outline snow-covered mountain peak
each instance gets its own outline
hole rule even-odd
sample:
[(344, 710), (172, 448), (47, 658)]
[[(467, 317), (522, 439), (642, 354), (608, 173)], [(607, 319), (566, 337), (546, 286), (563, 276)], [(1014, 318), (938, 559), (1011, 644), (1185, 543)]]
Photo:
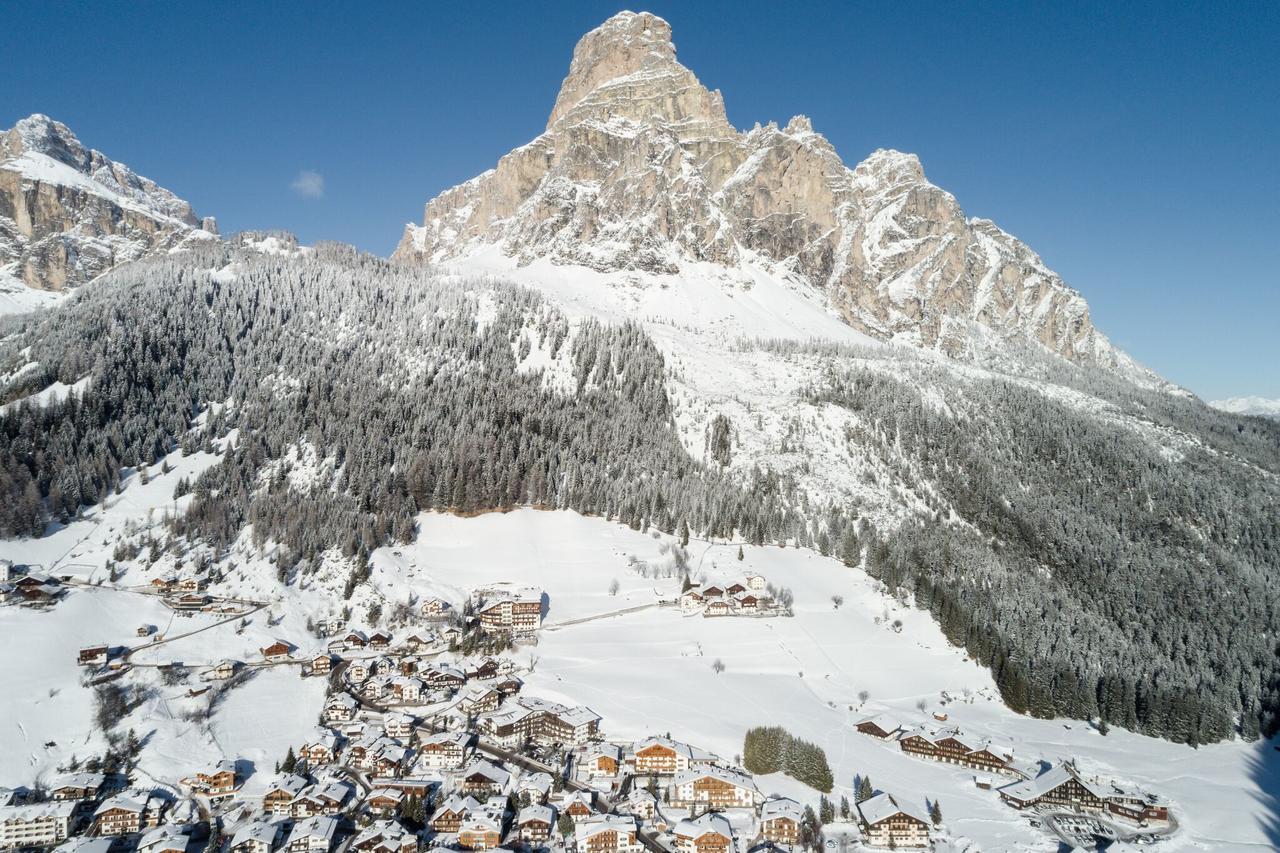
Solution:
[(653, 14), (625, 11), (619, 13), (583, 36), (576, 45), (568, 74), (565, 78), (547, 124), (548, 131), (554, 128), (570, 110), (601, 87), (623, 79), (641, 80), (645, 77), (665, 77), (678, 70), (670, 25)]
[[(16, 123), (13, 129), (0, 136), (0, 156), (4, 168), (23, 172), (32, 179), (72, 186), (118, 197), (112, 201), (135, 205), (157, 215), (171, 218), (191, 228), (211, 225), (213, 220), (202, 223), (195, 215), (190, 204), (151, 180), (137, 174), (127, 166), (83, 145), (68, 126), (42, 114), (34, 114)], [(74, 175), (51, 166), (43, 157), (68, 167), (78, 174)], [(98, 186), (90, 186), (85, 179)]]
[(929, 182), (916, 155), (881, 148), (851, 170), (805, 115), (739, 132), (727, 121), (722, 98), (677, 61), (669, 24), (652, 14), (624, 11), (580, 39), (545, 132), (502, 158), (495, 168), (434, 198), (425, 207), (422, 225), (409, 225), (393, 257), (404, 263), (463, 263), (482, 255), (490, 268), (495, 248), (519, 269), (543, 259), (606, 274), (635, 273), (673, 277), (671, 286), (688, 287), (691, 275), (707, 276), (708, 264), (733, 278), (751, 267), (776, 280), (788, 281), (818, 309), (875, 338), (937, 350), (956, 358), (975, 359), (1037, 345), (1068, 360), (1107, 367), (1146, 383), (1160, 380), (1117, 350), (1092, 325), (1086, 303), (1021, 242), (988, 222), (969, 219), (953, 196)]
[(1234, 414), (1249, 415), (1276, 418), (1280, 418), (1280, 399), (1269, 399), (1254, 395), (1213, 401), (1208, 404), (1217, 409)]
[(29, 309), (49, 301), (47, 295), (33, 291), (62, 291), (88, 281), (120, 263), (176, 247), (189, 240), (214, 239), (218, 231), (213, 217), (198, 218), (187, 201), (98, 151), (85, 146), (66, 125), (39, 113), (18, 121), (12, 129), (0, 132), (0, 313)]
[(922, 164), (917, 154), (898, 151), (893, 149), (877, 149), (854, 168), (855, 180), (869, 188), (881, 188), (885, 186), (906, 183), (927, 182)]
[(702, 86), (692, 72), (677, 61), (669, 23), (650, 13), (621, 12), (581, 38), (573, 53), (571, 64), (547, 123), (547, 132), (565, 132), (574, 125), (597, 123), (609, 127), (625, 121), (637, 125), (651, 125), (674, 131), (681, 139), (730, 135), (735, 132), (728, 122), (721, 97)]
[(45, 154), (79, 169), (87, 152), (77, 138), (66, 125), (56, 121), (44, 114), (37, 113), (17, 122), (12, 130), (0, 138), (0, 156), (6, 158), (19, 156), (27, 150)]

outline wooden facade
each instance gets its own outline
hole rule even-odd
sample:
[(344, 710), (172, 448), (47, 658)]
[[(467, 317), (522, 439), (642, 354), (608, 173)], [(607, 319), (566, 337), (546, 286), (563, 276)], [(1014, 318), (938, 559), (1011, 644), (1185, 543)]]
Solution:
[(776, 817), (761, 823), (761, 834), (767, 840), (776, 844), (795, 845), (799, 839), (800, 826), (798, 822), (788, 817)]
[(929, 825), (925, 822), (902, 812), (898, 812), (873, 824), (864, 824), (863, 831), (865, 840), (875, 846), (888, 847), (926, 847), (929, 842)]
[(1010, 756), (1001, 753), (987, 743), (970, 742), (956, 732), (933, 736), (918, 732), (911, 732), (902, 736), (898, 741), (902, 751), (913, 756), (967, 767), (986, 772), (1013, 774), (1017, 773), (1009, 765)]

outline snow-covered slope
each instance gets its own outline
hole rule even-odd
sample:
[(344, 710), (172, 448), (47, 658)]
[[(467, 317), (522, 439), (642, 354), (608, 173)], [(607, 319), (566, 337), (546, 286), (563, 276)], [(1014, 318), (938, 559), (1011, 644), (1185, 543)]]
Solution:
[(1280, 418), (1280, 399), (1268, 399), (1257, 396), (1248, 396), (1224, 399), (1210, 402), (1209, 405), (1220, 410), (1236, 414), (1252, 415), (1276, 418)]
[[(1086, 393), (1036, 378), (1025, 355), (979, 346), (981, 363), (966, 363), (934, 351), (880, 341), (852, 327), (823, 306), (808, 282), (750, 255), (736, 269), (705, 262), (686, 262), (680, 273), (628, 270), (600, 271), (537, 257), (524, 264), (491, 245), (477, 247), (465, 258), (445, 265), (469, 276), (481, 274), (520, 282), (547, 296), (577, 324), (594, 317), (613, 323), (639, 319), (666, 359), (667, 387), (682, 444), (693, 457), (710, 463), (707, 435), (715, 418), (726, 417), (732, 425), (732, 454), (725, 467), (746, 480), (759, 468), (791, 476), (810, 500), (856, 508), (874, 523), (891, 528), (914, 512), (929, 510), (930, 487), (902, 473), (916, 464), (892, 442), (850, 441), (850, 433), (865, 431), (869, 422), (840, 407), (810, 403), (805, 392), (831, 371), (855, 365), (894, 376), (915, 375), (923, 387), (931, 387), (932, 368), (942, 370), (959, 388), (995, 378), (1020, 383), (1093, 416), (1120, 422), (1147, 440), (1177, 449), (1195, 438), (1163, 432)], [(568, 353), (563, 350), (558, 359), (528, 365), (555, 373), (571, 372)], [(942, 400), (941, 389), (928, 392)], [(1056, 357), (1041, 352), (1051, 364)]]
[(93, 278), (120, 263), (181, 246), (190, 240), (214, 239), (217, 230), (213, 218), (198, 219), (186, 201), (97, 151), (85, 147), (65, 125), (36, 113), (0, 134), (0, 313), (16, 313), (49, 304), (61, 293)]
[[(762, 271), (848, 325), (878, 339), (914, 344), (970, 360), (1010, 343), (1030, 341), (1074, 362), (1106, 367), (1146, 383), (1159, 380), (1115, 347), (1093, 326), (1085, 300), (1049, 269), (1033, 251), (989, 221), (967, 218), (954, 197), (928, 182), (916, 156), (881, 149), (851, 170), (805, 117), (740, 133), (728, 123), (720, 93), (709, 91), (677, 60), (669, 24), (654, 15), (621, 12), (581, 39), (544, 133), (501, 159), (496, 167), (427, 203), (422, 225), (409, 225), (394, 257), (405, 262), (468, 262), (495, 249), (521, 268), (543, 259), (559, 266), (609, 273), (654, 274), (666, 280), (751, 278)], [(638, 275), (609, 279), (628, 292), (655, 286)], [(824, 327), (800, 330), (807, 336), (827, 334)]]
[[(25, 783), (75, 754), (83, 758), (103, 747), (94, 730), (92, 692), (77, 685), (76, 649), (83, 644), (137, 645), (135, 626), (155, 623), (166, 636), (204, 628), (200, 633), (134, 656), (136, 666), (123, 683), (140, 686), (146, 698), (121, 724), (147, 739), (139, 764), (141, 778), (169, 782), (221, 757), (248, 759), (264, 777), (287, 748), (309, 737), (322, 701), (323, 679), (299, 679), (297, 666), (265, 667), (215, 705), (207, 722), (193, 715), (208, 699), (186, 696), (188, 685), (166, 685), (151, 665), (180, 659), (195, 672), (223, 658), (257, 659), (257, 648), (276, 635), (294, 642), (303, 654), (321, 647), (306, 624), (350, 604), (356, 626), (375, 602), (389, 615), (397, 604), (436, 595), (459, 603), (475, 588), (496, 583), (534, 584), (548, 593), (547, 621), (537, 644), (510, 653), (528, 694), (587, 705), (602, 716), (605, 736), (626, 739), (667, 733), (730, 758), (740, 753), (746, 728), (773, 723), (824, 747), (836, 780), (835, 798), (850, 793), (854, 773), (870, 775), (876, 786), (902, 795), (940, 800), (950, 835), (988, 852), (1048, 850), (1054, 843), (990, 792), (974, 787), (971, 771), (909, 758), (896, 748), (853, 731), (856, 719), (883, 711), (915, 724), (937, 710), (966, 731), (1011, 745), (1020, 760), (1076, 758), (1082, 770), (1136, 783), (1169, 798), (1182, 828), (1165, 850), (1267, 850), (1268, 838), (1258, 810), (1280, 758), (1266, 743), (1229, 742), (1193, 749), (1113, 729), (1105, 738), (1088, 725), (1014, 716), (996, 697), (991, 674), (949, 645), (929, 616), (890, 596), (862, 571), (802, 549), (750, 546), (714, 545), (694, 539), (683, 553), (674, 539), (570, 512), (519, 511), (469, 518), (425, 513), (415, 543), (381, 548), (371, 555), (369, 579), (348, 602), (338, 596), (349, 562), (335, 557), (333, 578), (322, 572), (282, 586), (269, 556), (238, 545), (221, 565), (226, 573), (212, 591), (270, 603), (243, 630), (212, 615), (178, 620), (154, 598), (127, 590), (172, 569), (172, 559), (124, 561), (125, 573), (115, 585), (105, 580), (115, 530), (142, 533), (160, 516), (185, 506), (170, 499), (174, 483), (215, 461), (213, 454), (171, 455), (169, 475), (128, 478), (120, 496), (39, 542), (0, 542), (0, 556), (37, 561), (103, 585), (75, 588), (52, 612), (0, 609), (0, 630), (26, 637), (30, 654), (0, 656), (0, 675), (14, 687), (0, 705), (0, 784)], [(757, 572), (795, 594), (795, 617), (708, 619), (657, 604), (678, 594), (681, 564), (698, 576)], [(761, 789), (815, 802), (818, 794), (785, 777), (761, 777)]]
[[(789, 474), (812, 500), (856, 507), (877, 524), (890, 525), (931, 503), (928, 486), (903, 473), (914, 463), (889, 452), (882, 456), (849, 439), (867, 426), (846, 409), (809, 403), (804, 392), (834, 366), (880, 351), (864, 363), (893, 373), (903, 362), (882, 356), (888, 346), (952, 369), (961, 384), (974, 377), (1014, 376), (1053, 397), (1110, 417), (1114, 407), (1053, 383), (1028, 380), (1040, 361), (1063, 359), (1110, 370), (1137, 384), (1169, 390), (1171, 386), (1115, 349), (1089, 321), (1087, 305), (1027, 247), (989, 221), (968, 219), (952, 196), (928, 182), (915, 155), (879, 150), (851, 170), (804, 117), (742, 133), (728, 123), (720, 94), (706, 89), (677, 59), (668, 23), (652, 15), (623, 12), (581, 38), (543, 135), (503, 157), (495, 168), (429, 201), (422, 224), (408, 226), (394, 259), (505, 278), (536, 288), (574, 318), (639, 319), (667, 358), (669, 395), (685, 449), (707, 461), (709, 430), (718, 417), (732, 422), (732, 458), (725, 465), (746, 477), (757, 468)], [(759, 344), (777, 339), (799, 343), (791, 352)]]

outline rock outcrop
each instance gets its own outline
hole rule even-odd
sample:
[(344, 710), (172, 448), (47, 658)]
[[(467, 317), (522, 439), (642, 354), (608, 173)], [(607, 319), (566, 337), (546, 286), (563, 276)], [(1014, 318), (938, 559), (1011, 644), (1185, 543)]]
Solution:
[(676, 275), (691, 261), (735, 266), (747, 259), (805, 279), (849, 325), (881, 339), (905, 341), (964, 358), (975, 347), (1030, 340), (1067, 359), (1131, 372), (1142, 370), (1093, 327), (1086, 302), (1022, 243), (989, 221), (967, 218), (954, 197), (929, 182), (916, 156), (881, 149), (851, 170), (805, 116), (740, 133), (729, 124), (720, 92), (707, 90), (677, 59), (669, 24), (653, 14), (622, 12), (581, 38), (543, 134), (500, 159), (495, 168), (427, 202), (422, 225), (409, 225), (393, 257), (403, 263), (460, 261), (483, 246), (496, 246), (521, 265), (538, 258), (605, 271), (634, 270)]
[(15, 127), (0, 134), (0, 279), (11, 288), (17, 283), (36, 290), (61, 291), (82, 284), (122, 262), (176, 247), (189, 240), (214, 239), (217, 231), (213, 218), (199, 219), (186, 201), (97, 151), (84, 147), (67, 126), (38, 114), (19, 121)]

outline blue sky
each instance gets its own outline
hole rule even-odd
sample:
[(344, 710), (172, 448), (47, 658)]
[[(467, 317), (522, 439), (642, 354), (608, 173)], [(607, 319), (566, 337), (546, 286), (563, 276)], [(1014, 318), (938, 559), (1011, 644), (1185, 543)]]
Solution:
[[(805, 113), (851, 165), (879, 146), (917, 152), (931, 181), (954, 193), (970, 215), (989, 217), (1030, 244), (1090, 301), (1096, 323), (1135, 357), (1207, 398), (1249, 394), (1280, 395), (1280, 3), (823, 3), (647, 4), (672, 23), (680, 58), (709, 86), (723, 90), (730, 119), (739, 127)], [(86, 142), (189, 199), (200, 214), (217, 215), (224, 233), (252, 227), (292, 229), (304, 242), (335, 238), (386, 255), (429, 197), (492, 166), (499, 156), (541, 132), (578, 36), (623, 7), (613, 3), (409, 4), (371, 3), (71, 4), (8, 2), (1, 19), (0, 128), (38, 110), (65, 122)]]

